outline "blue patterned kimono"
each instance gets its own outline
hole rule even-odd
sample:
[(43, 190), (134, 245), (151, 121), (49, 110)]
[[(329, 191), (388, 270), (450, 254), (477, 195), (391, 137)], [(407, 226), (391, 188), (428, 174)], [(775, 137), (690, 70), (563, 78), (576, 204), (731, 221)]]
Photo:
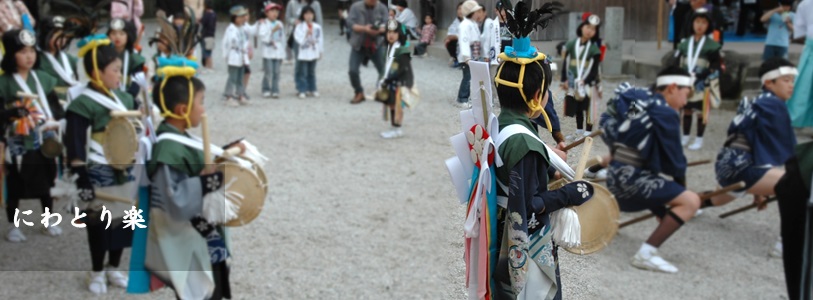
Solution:
[[(749, 189), (764, 176), (770, 168), (781, 166), (792, 156), (796, 142), (789, 115), (785, 102), (769, 91), (764, 91), (755, 99), (743, 99), (739, 105), (737, 114), (729, 126), (728, 133), (729, 139), (719, 153), (715, 165), (716, 176), (721, 187), (744, 181), (746, 186), (743, 190)], [(744, 138), (750, 151), (741, 147), (732, 147), (732, 141), (735, 136)]]
[[(680, 114), (669, 106), (660, 94), (649, 94), (631, 103), (623, 120), (618, 126), (618, 131), (614, 141), (614, 158), (610, 165), (607, 183), (607, 187), (615, 196), (622, 211), (631, 212), (648, 209), (657, 215), (665, 213), (665, 205), (686, 190), (680, 182), (684, 182), (687, 164), (680, 142)], [(620, 148), (637, 153), (639, 166), (624, 163), (618, 160)], [(661, 173), (670, 176), (675, 180), (670, 180), (660, 176)]]
[(647, 99), (652, 97), (652, 92), (646, 89), (637, 88), (625, 81), (617, 87), (615, 91), (615, 96), (608, 101), (606, 111), (600, 115), (599, 125), (603, 133), (601, 136), (608, 148), (613, 149), (613, 144), (618, 135), (618, 126), (626, 119), (626, 115), (632, 102), (638, 99)]

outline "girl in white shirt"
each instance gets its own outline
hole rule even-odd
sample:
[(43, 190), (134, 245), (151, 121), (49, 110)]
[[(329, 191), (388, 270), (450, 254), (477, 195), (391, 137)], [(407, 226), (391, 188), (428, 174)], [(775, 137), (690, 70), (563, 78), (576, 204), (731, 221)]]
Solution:
[(323, 34), (322, 27), (318, 24), (314, 22), (315, 12), (310, 6), (306, 6), (302, 10), (299, 23), (294, 30), (294, 37), (298, 47), (297, 64), (299, 66), (295, 75), (296, 79), (296, 88), (299, 93), (298, 97), (301, 98), (308, 96), (319, 97), (316, 85), (315, 69), (317, 60), (321, 58), (323, 51)]
[(259, 26), (259, 34), (263, 48), (264, 75), (262, 85), (263, 97), (268, 98), (279, 98), (279, 87), (280, 65), (286, 54), (285, 49), (286, 45), (284, 24), (278, 19), (281, 6), (275, 3), (271, 2), (265, 8), (266, 19), (261, 20)]

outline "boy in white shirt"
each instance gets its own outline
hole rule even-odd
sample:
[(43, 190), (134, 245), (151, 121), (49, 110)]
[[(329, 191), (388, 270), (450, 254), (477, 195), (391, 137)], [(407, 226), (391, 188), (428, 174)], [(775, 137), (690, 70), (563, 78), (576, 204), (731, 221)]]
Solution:
[(465, 17), (459, 26), (458, 47), (458, 52), (457, 59), (460, 64), (463, 75), (458, 93), (457, 103), (462, 107), (469, 107), (468, 103), (470, 94), (470, 84), (471, 76), (468, 61), (472, 60), (477, 61), (482, 60), (482, 56), (481, 35), (478, 23), (485, 18), (485, 14), (482, 7), (475, 0), (467, 0), (461, 5), (460, 10)]
[(279, 87), (280, 65), (282, 61), (286, 56), (285, 47), (286, 49), (285, 31), (283, 23), (277, 19), (282, 6), (272, 2), (265, 6), (264, 10), (266, 18), (260, 21), (259, 28), (259, 36), (262, 43), (264, 74), (262, 85), (263, 98), (279, 98)]

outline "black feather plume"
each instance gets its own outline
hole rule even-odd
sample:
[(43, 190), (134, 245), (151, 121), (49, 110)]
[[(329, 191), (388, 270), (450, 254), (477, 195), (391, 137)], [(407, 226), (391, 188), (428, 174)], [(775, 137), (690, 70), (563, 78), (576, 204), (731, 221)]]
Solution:
[(550, 21), (560, 14), (564, 13), (562, 4), (558, 2), (551, 2), (545, 3), (539, 8), (532, 11), (530, 5), (524, 1), (519, 2), (512, 8), (509, 0), (501, 0), (502, 5), (506, 10), (506, 18), (507, 28), (515, 38), (525, 37), (529, 35), (538, 28), (543, 29), (547, 27)]

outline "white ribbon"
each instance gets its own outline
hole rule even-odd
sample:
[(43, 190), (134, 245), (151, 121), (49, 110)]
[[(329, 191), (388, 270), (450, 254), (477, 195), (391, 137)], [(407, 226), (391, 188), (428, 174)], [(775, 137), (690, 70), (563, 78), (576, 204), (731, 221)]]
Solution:
[(695, 68), (704, 44), (707, 36), (703, 36), (698, 44), (697, 51), (694, 51), (694, 37), (690, 38), (688, 46), (687, 64), (688, 70), (693, 80), (695, 76)]
[(562, 176), (569, 180), (573, 180), (575, 177), (575, 171), (536, 135), (524, 126), (517, 124), (513, 124), (504, 128), (500, 131), (496, 141), (496, 147), (498, 147), (510, 137), (516, 134), (525, 134), (532, 137), (545, 146), (551, 165), (562, 174)]
[[(38, 78), (35, 71), (29, 71), (29, 76), (33, 76), (37, 90), (38, 99), (34, 100), (34, 104), (46, 117), (46, 119), (52, 119), (53, 115), (47, 102), (44, 91)], [(23, 80), (19, 73), (15, 73), (14, 78), (18, 85), (25, 93), (29, 94), (33, 94), (25, 80)]]
[[(577, 77), (575, 81), (576, 86), (579, 96), (583, 97), (586, 95), (586, 91), (584, 89), (584, 80), (587, 76), (587, 73), (584, 71), (591, 69), (594, 62), (591, 60), (588, 66), (586, 63), (587, 59), (592, 42), (588, 40), (583, 52), (579, 41), (575, 42), (575, 53), (577, 64)], [(584, 68), (587, 66), (587, 69)]]
[(388, 52), (387, 59), (385, 67), (384, 78), (380, 79), (379, 86), (383, 83), (385, 78), (386, 78), (389, 73), (392, 63), (394, 60), (395, 52), (398, 47), (400, 47), (400, 42), (396, 41), (390, 48)]
[(81, 83), (74, 78), (74, 72), (71, 66), (67, 56), (64, 52), (60, 52), (61, 64), (51, 53), (43, 52), (45, 56), (50, 62), (52, 64), (53, 68), (60, 77), (71, 86), (75, 86)]
[(120, 90), (122, 91), (126, 91), (126, 86), (129, 70), (129, 51), (125, 49), (123, 62), (124, 64), (122, 70), (122, 78), (120, 84)]

